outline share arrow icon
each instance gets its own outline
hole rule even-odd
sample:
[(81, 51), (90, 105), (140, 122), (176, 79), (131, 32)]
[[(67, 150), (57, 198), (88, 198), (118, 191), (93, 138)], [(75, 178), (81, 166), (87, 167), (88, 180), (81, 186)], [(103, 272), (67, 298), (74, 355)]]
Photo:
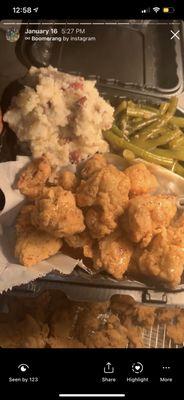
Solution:
[(114, 373), (114, 368), (110, 362), (107, 362), (104, 367), (104, 373), (106, 374), (110, 374)]

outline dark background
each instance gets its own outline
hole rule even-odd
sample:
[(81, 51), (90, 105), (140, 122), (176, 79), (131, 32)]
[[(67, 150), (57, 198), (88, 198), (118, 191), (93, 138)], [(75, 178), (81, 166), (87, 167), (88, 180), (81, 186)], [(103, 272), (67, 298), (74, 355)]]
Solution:
[[(13, 18), (12, 7), (21, 6), (30, 6), (35, 7), (39, 6), (39, 11), (37, 14), (37, 18), (51, 19), (56, 18), (71, 18), (75, 19), (82, 18), (86, 19), (93, 18), (98, 18), (102, 19), (107, 18), (111, 19), (124, 18), (140, 18), (140, 9), (157, 6), (158, 7), (170, 6), (175, 7), (175, 19), (183, 19), (184, 13), (183, 5), (181, 0), (160, 0), (156, 1), (152, 0), (148, 1), (142, 0), (137, 1), (133, 0), (116, 2), (114, 3), (110, 1), (103, 4), (98, 1), (94, 1), (90, 3), (85, 1), (67, 2), (54, 0), (50, 1), (38, 0), (17, 0), (13, 1), (8, 1), (1, 5), (1, 11), (2, 19)], [(150, 18), (156, 19), (159, 15), (153, 12)], [(171, 17), (165, 13), (164, 20)], [(147, 17), (142, 14), (141, 18), (145, 19)], [(27, 16), (23, 16), (24, 20)]]
[[(29, 350), (25, 349), (7, 350), (0, 349), (1, 371), (0, 385), (5, 391), (7, 399), (12, 398), (8, 396), (13, 393), (15, 399), (19, 392), (19, 398), (27, 398), (30, 394), (35, 395), (42, 392), (41, 398), (57, 399), (59, 393), (126, 393), (125, 399), (148, 398), (160, 398), (163, 393), (165, 398), (172, 399), (182, 397), (183, 375), (183, 349), (165, 351), (160, 349), (155, 350), (125, 349), (127, 350), (115, 349), (95, 349), (89, 350), (67, 349), (49, 350), (51, 349), (37, 350)], [(29, 364), (30, 370), (23, 376), (39, 376), (39, 383), (29, 384), (8, 384), (8, 377), (18, 377), (22, 376), (17, 367), (21, 363), (25, 363)], [(140, 376), (149, 377), (150, 383), (126, 383), (126, 376), (136, 377), (131, 371), (132, 363), (140, 360), (144, 365), (144, 371)], [(101, 377), (104, 376), (103, 370), (104, 365), (108, 360), (113, 364), (115, 371), (113, 376), (117, 379), (117, 383), (101, 383)], [(173, 383), (159, 383), (160, 376), (173, 377)], [(163, 372), (161, 365), (171, 365), (171, 372)]]

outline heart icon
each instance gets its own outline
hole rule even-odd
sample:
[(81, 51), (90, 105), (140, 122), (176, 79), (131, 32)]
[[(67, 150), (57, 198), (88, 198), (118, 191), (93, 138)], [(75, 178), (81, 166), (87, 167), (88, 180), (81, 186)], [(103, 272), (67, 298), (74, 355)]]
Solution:
[(143, 370), (143, 364), (140, 362), (135, 362), (137, 363), (133, 363), (132, 366), (132, 371), (135, 373), (140, 374)]

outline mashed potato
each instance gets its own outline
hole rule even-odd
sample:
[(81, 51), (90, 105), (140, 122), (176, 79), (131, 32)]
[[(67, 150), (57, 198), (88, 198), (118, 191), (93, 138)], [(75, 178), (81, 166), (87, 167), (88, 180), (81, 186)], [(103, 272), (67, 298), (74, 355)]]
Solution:
[(38, 157), (44, 154), (48, 156), (53, 166), (62, 166), (67, 165), (72, 162), (78, 162), (97, 152), (103, 153), (108, 151), (108, 144), (103, 138), (102, 131), (108, 129), (112, 126), (113, 118), (113, 108), (99, 95), (98, 91), (95, 87), (95, 81), (84, 80), (84, 78), (60, 72), (55, 68), (51, 66), (45, 68), (39, 68), (31, 67), (28, 74), (29, 80), (29, 86), (26, 86), (17, 96), (12, 99), (11, 108), (4, 114), (4, 121), (8, 122), (10, 128), (14, 131), (21, 142), (29, 142), (33, 157)]

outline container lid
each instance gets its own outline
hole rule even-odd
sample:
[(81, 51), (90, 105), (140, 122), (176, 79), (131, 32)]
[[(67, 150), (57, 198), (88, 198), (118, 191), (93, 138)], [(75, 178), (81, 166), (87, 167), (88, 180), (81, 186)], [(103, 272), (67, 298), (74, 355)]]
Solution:
[[(70, 73), (79, 74), (92, 79), (100, 78), (110, 85), (115, 84), (115, 85), (139, 92), (146, 92), (151, 95), (156, 95), (160, 97), (168, 97), (174, 94), (180, 94), (183, 90), (183, 34), (182, 25), (178, 22), (166, 22), (160, 23), (152, 21), (140, 21), (139, 23), (134, 21), (130, 21), (122, 23), (116, 23), (112, 26), (104, 24), (98, 25), (89, 24), (87, 25), (72, 25), (60, 26), (57, 28), (60, 36), (64, 37), (64, 41), (57, 43), (32, 42), (23, 40), (19, 49), (22, 61), (28, 66), (32, 65), (41, 66), (51, 64), (64, 71)], [(179, 39), (172, 37), (172, 31), (179, 31)]]

